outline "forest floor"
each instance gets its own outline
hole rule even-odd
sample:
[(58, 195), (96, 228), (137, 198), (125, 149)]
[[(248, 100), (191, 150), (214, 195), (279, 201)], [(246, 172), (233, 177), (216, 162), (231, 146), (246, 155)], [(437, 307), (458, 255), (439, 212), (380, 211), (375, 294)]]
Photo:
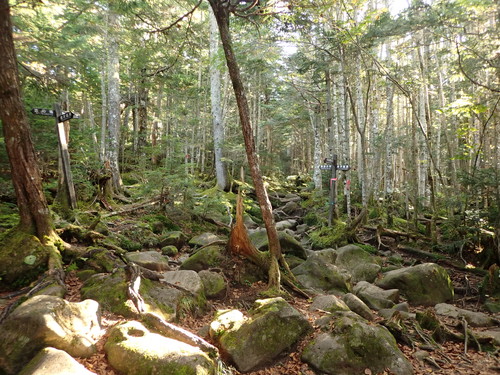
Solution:
[[(415, 354), (420, 348), (399, 344), (401, 350), (412, 364), (415, 375), (432, 374), (480, 375), (493, 374), (500, 374), (500, 360), (497, 353), (481, 352), (463, 342), (455, 342), (449, 341), (441, 344), (439, 349), (429, 353), (428, 357), (423, 360), (416, 359)], [(217, 310), (236, 309), (243, 311), (249, 310), (255, 300), (261, 298), (260, 293), (266, 289), (266, 283), (261, 281), (250, 285), (243, 285), (232, 282), (229, 274), (225, 276), (229, 278), (229, 286), (226, 296), (222, 299), (209, 301), (209, 307), (203, 316), (185, 316), (176, 324), (198, 335), (210, 324)], [(311, 302), (301, 297), (291, 296), (287, 301), (296, 309), (306, 316), (315, 329), (291, 349), (266, 367), (249, 373), (251, 375), (280, 375), (285, 374), (314, 375), (318, 373), (300, 360), (303, 347), (320, 331), (314, 322), (324, 314), (322, 312), (308, 310)], [(480, 311), (479, 290), (480, 276), (442, 264), (448, 271), (455, 287), (466, 287), (470, 291), (470, 295), (457, 297), (452, 303), (458, 307), (474, 311)], [(120, 375), (108, 365), (104, 349), (106, 335), (101, 338), (98, 344), (98, 352), (90, 358), (78, 359), (89, 370), (100, 375)], [(68, 291), (65, 299), (74, 302), (81, 301), (80, 289), (82, 284), (73, 271), (67, 273), (66, 282)], [(102, 317), (102, 323), (105, 330), (126, 319), (120, 316), (104, 311)], [(374, 375), (370, 370), (366, 369), (364, 375)], [(400, 253), (403, 257), (410, 261), (408, 254)], [(232, 372), (236, 375), (241, 373), (231, 367)], [(383, 375), (389, 375), (392, 373), (386, 370)], [(412, 308), (412, 312), (417, 310), (422, 307)]]

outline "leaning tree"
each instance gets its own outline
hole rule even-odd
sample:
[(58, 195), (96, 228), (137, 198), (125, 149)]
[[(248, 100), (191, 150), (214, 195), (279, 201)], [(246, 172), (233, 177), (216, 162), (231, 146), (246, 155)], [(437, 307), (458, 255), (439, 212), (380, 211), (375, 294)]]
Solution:
[(259, 2), (258, 0), (247, 1), (245, 0), (231, 1), (219, 0), (208, 0), (215, 16), (217, 22), (228, 69), (234, 92), (236, 99), (243, 135), (249, 168), (268, 237), (270, 258), (268, 263), (269, 287), (270, 291), (279, 289), (280, 283), (280, 275), (279, 263), (286, 269), (289, 270), (282, 254), (279, 239), (272, 212), (272, 207), (266, 190), (263, 181), (251, 125), (249, 107), (238, 63), (234, 53), (231, 35), (229, 25), (229, 21), (231, 13), (240, 14), (247, 12), (253, 12)]
[(11, 169), (11, 176), (16, 195), (20, 219), (19, 224), (0, 239), (0, 289), (14, 283), (21, 284), (25, 282), (29, 282), (48, 267), (52, 271), (61, 270), (60, 255), (56, 245), (61, 242), (54, 229), (46, 199), (43, 192), (41, 175), (38, 167), (27, 116), (21, 98), (16, 55), (13, 40), (9, 0), (0, 0), (0, 119), (2, 123), (5, 143)]

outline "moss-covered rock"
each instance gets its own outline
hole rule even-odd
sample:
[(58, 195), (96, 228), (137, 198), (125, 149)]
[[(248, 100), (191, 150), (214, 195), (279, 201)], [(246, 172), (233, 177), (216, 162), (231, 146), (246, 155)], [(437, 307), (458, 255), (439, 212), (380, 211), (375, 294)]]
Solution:
[(161, 252), (163, 255), (171, 257), (177, 255), (179, 251), (178, 251), (177, 247), (176, 247), (172, 245), (168, 245), (161, 248)]
[(344, 301), (337, 297), (333, 295), (317, 295), (313, 300), (309, 308), (312, 312), (316, 310), (329, 312), (340, 311), (351, 311), (347, 305)]
[(180, 267), (180, 269), (185, 270), (193, 270), (198, 272), (204, 269), (208, 269), (213, 267), (217, 267), (221, 265), (225, 258), (222, 253), (221, 246), (210, 246), (205, 248), (204, 248), (191, 255), (188, 259), (184, 261)]
[(110, 335), (105, 345), (105, 349), (108, 360), (112, 367), (126, 375), (141, 375), (145, 374), (168, 375), (215, 375), (217, 366), (209, 356), (198, 348), (170, 338), (150, 332), (140, 322), (130, 321), (116, 326), (111, 329)]
[[(307, 319), (280, 297), (256, 301), (254, 308), (249, 313), (250, 317), (247, 319), (234, 311), (222, 313), (211, 325), (211, 337), (216, 341), (223, 352), (227, 354), (230, 359), (240, 371), (248, 371), (256, 367), (264, 365), (297, 342), (311, 327)], [(229, 319), (226, 314), (232, 315)]]
[(200, 234), (191, 238), (188, 243), (191, 247), (199, 247), (208, 245), (215, 242), (221, 241), (222, 239), (218, 236), (212, 233), (206, 232), (201, 234)]
[(382, 260), (370, 254), (357, 245), (348, 245), (337, 249), (337, 258), (334, 264), (339, 267), (348, 270), (352, 277), (352, 282), (355, 283), (359, 281), (364, 281), (373, 282), (381, 268), (380, 264)]
[(54, 296), (41, 295), (30, 298), (14, 310), (0, 326), (0, 368), (7, 374), (17, 374), (22, 367), (31, 360), (38, 351), (47, 346), (51, 346), (63, 350), (76, 357), (88, 357), (96, 352), (95, 344), (101, 331), (99, 306), (97, 302), (89, 300), (77, 303), (69, 302)]
[(395, 339), (385, 327), (371, 324), (353, 312), (338, 311), (332, 314), (330, 324), (324, 326), (331, 328), (329, 332), (319, 334), (306, 346), (302, 354), (302, 360), (306, 362), (323, 373), (339, 375), (363, 374), (367, 368), (373, 373), (381, 373), (387, 370), (396, 375), (408, 375), (414, 373), (411, 365), (399, 349)]
[(186, 244), (187, 238), (185, 234), (183, 232), (179, 231), (171, 231), (166, 233), (160, 238), (159, 245), (161, 247), (172, 245), (180, 249)]
[(219, 273), (206, 270), (203, 270), (198, 273), (203, 285), (206, 298), (215, 298), (223, 296), (226, 292), (227, 286), (225, 278)]
[(133, 262), (145, 268), (155, 271), (161, 272), (170, 270), (168, 259), (164, 257), (160, 252), (154, 251), (136, 252), (130, 252), (124, 255), (128, 260)]
[[(284, 231), (279, 231), (278, 235), (282, 252), (286, 254), (294, 255), (303, 259), (307, 258), (306, 252), (302, 245), (292, 236)], [(249, 235), (250, 240), (258, 250), (263, 251), (267, 251), (269, 247), (267, 233), (265, 229), (261, 229), (255, 231)]]
[(50, 248), (42, 244), (37, 237), (26, 233), (15, 228), (3, 234), (0, 240), (0, 291), (2, 290), (25, 286), (35, 279), (47, 269), (47, 265), (50, 254)]
[(385, 273), (381, 279), (377, 280), (375, 284), (384, 289), (399, 289), (407, 298), (409, 303), (433, 306), (439, 303), (446, 302), (453, 299), (454, 291), (451, 280), (445, 268), (433, 263), (426, 263), (415, 266), (403, 268)]
[(310, 256), (305, 262), (291, 270), (298, 280), (304, 287), (321, 292), (325, 292), (329, 294), (341, 294), (349, 292), (351, 288), (350, 278), (351, 278), (350, 274), (334, 265), (331, 264), (324, 261), (322, 257), (314, 256)]
[[(137, 310), (132, 301), (128, 298), (127, 291), (127, 283), (125, 273), (122, 268), (112, 274), (96, 274), (84, 282), (81, 291), (83, 298), (90, 298), (99, 302), (105, 309), (128, 318), (135, 318), (137, 315)], [(190, 298), (190, 294), (169, 286), (143, 278), (141, 279), (140, 292), (145, 304), (146, 311), (158, 314), (168, 321), (176, 320), (180, 304), (184, 298)]]

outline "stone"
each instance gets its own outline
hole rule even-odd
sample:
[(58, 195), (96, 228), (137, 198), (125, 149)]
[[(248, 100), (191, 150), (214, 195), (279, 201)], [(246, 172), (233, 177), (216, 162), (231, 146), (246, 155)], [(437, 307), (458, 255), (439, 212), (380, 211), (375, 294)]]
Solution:
[(97, 351), (95, 345), (101, 333), (100, 316), (100, 307), (96, 301), (88, 300), (80, 302), (69, 302), (55, 296), (41, 295), (30, 298), (15, 309), (0, 326), (0, 367), (8, 374), (17, 374), (43, 347), (50, 346), (63, 350), (75, 357), (89, 357)]
[[(132, 301), (128, 298), (127, 289), (127, 280), (124, 270), (121, 269), (112, 274), (96, 274), (84, 282), (81, 291), (83, 298), (90, 298), (99, 302), (104, 309), (123, 316), (127, 318), (135, 318), (137, 315), (137, 310)], [(193, 298), (189, 292), (184, 292), (173, 287), (143, 278), (142, 277), (139, 291), (145, 303), (146, 312), (152, 312), (157, 314), (167, 321), (175, 320), (177, 318), (178, 308), (181, 301), (187, 298)]]
[(166, 233), (161, 238), (159, 243), (159, 247), (162, 248), (169, 245), (172, 245), (180, 249), (186, 244), (187, 238), (185, 234), (183, 232), (179, 231), (171, 231)]
[(245, 317), (240, 311), (233, 310), (222, 312), (210, 325), (210, 335), (220, 349), (224, 352), (239, 371), (246, 372), (258, 367), (268, 364), (276, 357), (284, 351), (288, 349), (302, 337), (312, 328), (307, 319), (290, 305), (281, 297), (257, 300), (253, 308), (249, 313), (249, 317)]
[(351, 289), (350, 280), (350, 276), (346, 271), (342, 270), (336, 266), (325, 262), (322, 258), (315, 256), (308, 258), (305, 262), (292, 270), (292, 272), (303, 286), (314, 290), (329, 294), (343, 294), (347, 292)]
[(294, 229), (297, 225), (297, 220), (291, 219), (287, 219), (289, 220), (284, 220), (280, 221), (275, 224), (277, 232), (278, 231), (283, 231), (287, 229)]
[(459, 318), (463, 317), (467, 321), (470, 326), (475, 327), (489, 327), (497, 325), (494, 319), (488, 315), (484, 313), (480, 312), (475, 312), (464, 309), (459, 308), (449, 304), (443, 303), (439, 303), (435, 307), (436, 314), (441, 315), (447, 316), (455, 318)]
[(337, 257), (335, 263), (338, 267), (348, 270), (352, 277), (352, 282), (355, 283), (359, 281), (364, 281), (373, 282), (376, 278), (381, 268), (379, 259), (370, 254), (357, 245), (348, 245), (337, 249)]
[[(278, 235), (281, 247), (283, 253), (297, 256), (303, 259), (307, 258), (306, 252), (303, 246), (291, 235), (283, 231), (279, 231)], [(249, 238), (256, 248), (261, 251), (268, 251), (268, 240), (267, 233), (265, 229), (259, 229), (249, 234)]]
[(381, 373), (388, 370), (391, 374), (400, 375), (408, 375), (413, 374), (412, 365), (405, 357), (398, 347), (396, 341), (392, 335), (384, 326), (374, 325), (352, 312), (339, 311), (332, 314), (332, 324), (327, 325), (329, 331), (317, 335), (304, 349), (301, 359), (309, 364), (314, 368), (326, 374), (344, 375), (361, 374), (367, 373), (367, 369), (374, 373)]
[(382, 278), (375, 282), (376, 285), (384, 289), (399, 289), (402, 294), (407, 298), (410, 304), (433, 306), (439, 303), (445, 302), (453, 299), (454, 291), (450, 278), (446, 270), (442, 267), (433, 263), (426, 263), (415, 266), (403, 268), (385, 273)]
[(178, 254), (178, 248), (172, 245), (168, 245), (161, 248), (161, 252), (164, 256), (168, 256), (170, 257), (174, 256)]
[(343, 300), (349, 308), (349, 309), (357, 314), (362, 317), (372, 322), (376, 317), (368, 306), (360, 299), (355, 295), (351, 293), (348, 293), (343, 296)]
[(140, 323), (135, 321), (119, 324), (111, 329), (110, 334), (104, 348), (110, 365), (124, 375), (138, 375), (145, 374), (168, 375), (174, 374), (197, 375), (215, 375), (217, 366), (211, 358), (197, 347), (151, 332)]
[(284, 206), (280, 208), (286, 215), (294, 217), (302, 217), (304, 213), (304, 210), (296, 201), (290, 200)]
[(227, 284), (225, 279), (223, 275), (219, 273), (206, 270), (201, 270), (198, 274), (201, 279), (204, 289), (205, 296), (208, 298), (218, 298), (224, 296), (226, 292), (227, 288)]
[(219, 246), (213, 245), (215, 246), (209, 246), (200, 250), (193, 254), (186, 260), (181, 264), (180, 269), (183, 270), (192, 270), (198, 272), (204, 269), (219, 267), (225, 259)]
[(203, 285), (200, 277), (197, 272), (190, 270), (179, 270), (177, 271), (171, 271), (163, 272), (160, 281), (165, 282), (170, 285), (174, 285), (178, 287), (182, 290), (185, 290), (196, 296), (197, 295), (203, 295)]
[(326, 263), (328, 263), (334, 265), (336, 261), (338, 255), (336, 250), (331, 248), (327, 248), (327, 249), (318, 250), (310, 252), (310, 256), (314, 256), (320, 258)]
[(170, 269), (167, 259), (160, 253), (156, 251), (145, 251), (143, 252), (130, 252), (125, 254), (125, 258), (130, 261), (135, 263), (138, 265), (151, 270), (159, 272), (171, 270)]
[(395, 289), (385, 290), (370, 283), (365, 281), (359, 281), (353, 289), (354, 294), (355, 294), (372, 309), (377, 310), (385, 309), (393, 307), (399, 298), (399, 290)]
[(346, 304), (343, 300), (333, 295), (319, 295), (314, 297), (312, 302), (309, 308), (312, 311), (317, 310), (329, 312), (340, 311), (350, 311), (349, 307)]
[(65, 351), (56, 349), (51, 347), (48, 347), (41, 350), (23, 369), (18, 375), (65, 375), (69, 374), (74, 375), (91, 375), (95, 373), (88, 370), (67, 353)]
[(216, 235), (212, 233), (203, 233), (194, 237), (189, 240), (188, 244), (192, 247), (198, 247), (205, 246), (218, 241), (221, 241), (222, 239)]

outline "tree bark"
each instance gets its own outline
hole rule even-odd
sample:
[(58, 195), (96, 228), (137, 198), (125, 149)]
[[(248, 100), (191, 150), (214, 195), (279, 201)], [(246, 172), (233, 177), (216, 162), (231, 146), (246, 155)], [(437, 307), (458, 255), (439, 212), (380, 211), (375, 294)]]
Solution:
[(108, 131), (109, 137), (107, 155), (111, 172), (113, 189), (115, 193), (122, 193), (122, 182), (119, 167), (120, 113), (120, 94), (119, 59), (118, 42), (116, 34), (119, 27), (118, 16), (111, 8), (109, 11), (109, 39), (108, 54), (109, 52), (108, 67)]
[(285, 262), (282, 255), (277, 231), (272, 213), (272, 207), (266, 190), (264, 186), (254, 142), (252, 127), (250, 121), (250, 113), (244, 87), (240, 73), (240, 69), (233, 51), (231, 36), (229, 28), (229, 18), (230, 12), (228, 6), (230, 2), (222, 3), (216, 0), (208, 0), (216, 18), (230, 76), (235, 94), (244, 139), (247, 158), (252, 179), (266, 229), (269, 242), (269, 248), (271, 255), (271, 266), (269, 269), (269, 289), (278, 289), (280, 286), (280, 273), (278, 263), (279, 262), (286, 266)]
[(0, 117), (2, 121), (6, 147), (10, 163), (12, 180), (16, 194), (20, 218), (19, 229), (28, 233), (35, 234), (43, 243), (45, 237), (51, 237), (54, 233), (53, 227), (47, 203), (42, 187), (42, 180), (36, 158), (27, 117), (21, 100), (20, 83), (18, 76), (17, 62), (12, 33), (12, 27), (9, 4), (8, 0), (0, 0), (0, 57), (0, 106)]
[(210, 12), (210, 85), (211, 106), (213, 130), (215, 166), (217, 185), (218, 189), (225, 190), (229, 187), (226, 166), (223, 160), (223, 151), (222, 147), (224, 142), (224, 126), (222, 114), (221, 99), (221, 73), (218, 64), (217, 54), (219, 42), (217, 21), (211, 9)]

